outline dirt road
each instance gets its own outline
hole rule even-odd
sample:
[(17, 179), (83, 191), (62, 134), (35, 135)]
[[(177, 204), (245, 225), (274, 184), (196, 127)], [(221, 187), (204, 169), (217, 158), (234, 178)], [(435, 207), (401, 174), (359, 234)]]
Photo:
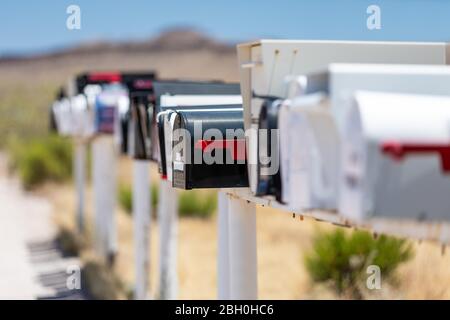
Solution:
[(78, 290), (69, 290), (66, 285), (70, 270), (80, 265), (77, 259), (64, 257), (55, 240), (57, 231), (52, 220), (52, 207), (47, 200), (33, 195), (22, 190), (19, 182), (14, 178), (7, 175), (6, 156), (0, 153), (0, 299), (83, 299), (87, 296)]

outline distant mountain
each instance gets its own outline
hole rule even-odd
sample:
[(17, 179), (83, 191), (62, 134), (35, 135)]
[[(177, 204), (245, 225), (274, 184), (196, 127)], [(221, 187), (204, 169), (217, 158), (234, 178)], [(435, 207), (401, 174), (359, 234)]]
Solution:
[(203, 50), (220, 53), (234, 53), (235, 49), (235, 44), (220, 42), (200, 32), (191, 29), (179, 28), (166, 30), (157, 37), (148, 40), (115, 42), (105, 41), (95, 41), (81, 44), (68, 48), (56, 50), (52, 52), (28, 56), (7, 54), (6, 56), (0, 56), (0, 64), (4, 63), (28, 60), (39, 60), (51, 58), (58, 58), (74, 56), (84, 56), (97, 55), (107, 53), (121, 53), (134, 54), (146, 53), (179, 52)]

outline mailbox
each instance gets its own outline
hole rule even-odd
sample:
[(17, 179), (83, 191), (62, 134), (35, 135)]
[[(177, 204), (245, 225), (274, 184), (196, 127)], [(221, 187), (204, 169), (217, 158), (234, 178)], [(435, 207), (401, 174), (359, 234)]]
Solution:
[(282, 202), (281, 195), (281, 179), (280, 168), (279, 145), (278, 122), (279, 110), (283, 102), (281, 99), (266, 98), (261, 107), (258, 122), (258, 129), (259, 127), (257, 142), (258, 140), (257, 163), (257, 185), (256, 196), (270, 195), (274, 195), (279, 202)]
[(158, 113), (158, 125), (160, 158), (159, 163), (160, 172), (164, 178), (166, 178), (170, 181), (172, 181), (172, 169), (171, 165), (172, 149), (172, 135), (174, 120), (174, 111), (178, 110), (194, 108), (201, 108), (208, 110), (215, 108), (224, 108), (223, 105), (234, 105), (243, 103), (240, 95), (164, 95), (160, 97), (160, 110), (165, 110)]
[(88, 102), (86, 97), (83, 93), (70, 98), (71, 118), (72, 125), (71, 134), (72, 136), (81, 137), (88, 137), (92, 132), (92, 118), (88, 108)]
[[(283, 40), (263, 40), (244, 44), (238, 45), (238, 56), (240, 67), (241, 88), (243, 99), (245, 129), (257, 132), (258, 128), (258, 121), (261, 109), (266, 97), (272, 97), (284, 99), (289, 95), (285, 81), (287, 76), (292, 76), (320, 72), (327, 69), (330, 63), (336, 62), (359, 63), (394, 63), (417, 64), (433, 64), (442, 65), (446, 64), (449, 50), (447, 43), (411, 43), (389, 42), (355, 42), (333, 41), (305, 41)], [(258, 182), (258, 167), (257, 156), (258, 150), (257, 133), (250, 135), (247, 145), (250, 189), (257, 194)]]
[(358, 91), (354, 94), (354, 98), (344, 122), (342, 150), (341, 173), (339, 181), (340, 189), (339, 212), (350, 220), (361, 221), (376, 217), (385, 217), (397, 219), (411, 219), (437, 221), (448, 221), (450, 217), (450, 199), (448, 195), (450, 188), (450, 97)]
[[(240, 95), (240, 88), (239, 84), (231, 83), (227, 83), (216, 81), (185, 81), (167, 80), (165, 81), (156, 81), (153, 83), (155, 102), (155, 110), (151, 119), (152, 151), (152, 159), (156, 161), (160, 164), (160, 172), (166, 175), (166, 169), (161, 166), (161, 157), (164, 157), (164, 150), (160, 150), (160, 141), (163, 140), (159, 135), (163, 129), (157, 126), (163, 122), (158, 120), (158, 114), (168, 108), (163, 106), (161, 103), (161, 96), (194, 96), (217, 95), (223, 96), (226, 95)], [(206, 102), (206, 104), (217, 104), (214, 102)]]
[(55, 100), (52, 104), (49, 109), (49, 128), (50, 132), (57, 133), (58, 133), (58, 122), (56, 118), (55, 111), (58, 107), (58, 105), (62, 99), (66, 98), (66, 94), (64, 88), (61, 88), (58, 92), (56, 96)]
[(59, 134), (63, 136), (71, 136), (73, 127), (72, 128), (71, 105), (69, 98), (65, 97), (60, 100), (55, 102), (52, 107), (55, 121), (57, 128)]
[(153, 116), (155, 102), (154, 97), (153, 82), (156, 76), (154, 73), (149, 73), (145, 74), (131, 74), (126, 77), (125, 85), (127, 86), (130, 99), (130, 112), (127, 113), (122, 124), (122, 130), (124, 138), (121, 152), (130, 154), (134, 159), (147, 160), (151, 160), (151, 120)]
[[(337, 177), (339, 139), (332, 115), (330, 111), (328, 95), (326, 86), (313, 86), (308, 88), (307, 82), (314, 83), (315, 76), (310, 77), (300, 77), (292, 81), (290, 90), (291, 98), (284, 102), (280, 110), (279, 122), (280, 132), (281, 177), (282, 183), (281, 195), (282, 201), (288, 204), (293, 210), (322, 209), (337, 209)], [(315, 89), (319, 91), (314, 93)]]
[(116, 143), (120, 144), (122, 140), (120, 126), (120, 116), (126, 113), (129, 107), (129, 103), (128, 92), (120, 85), (110, 85), (105, 87), (101, 93), (96, 97), (95, 110), (95, 132), (98, 134), (115, 134), (116, 139)]
[(242, 105), (232, 105), (228, 106), (209, 106), (213, 108), (185, 109), (174, 111), (171, 119), (173, 124), (173, 158), (171, 163), (173, 171), (173, 187), (184, 189), (213, 188), (231, 188), (248, 187), (248, 180), (245, 154), (245, 134), (243, 128), (243, 120)]

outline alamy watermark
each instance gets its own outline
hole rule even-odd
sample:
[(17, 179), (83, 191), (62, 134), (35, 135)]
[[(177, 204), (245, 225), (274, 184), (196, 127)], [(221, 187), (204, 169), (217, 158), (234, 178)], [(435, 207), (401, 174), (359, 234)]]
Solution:
[(372, 30), (379, 30), (382, 28), (381, 21), (381, 8), (377, 5), (371, 5), (367, 8), (366, 12), (369, 16), (367, 17), (366, 26), (367, 24), (367, 29)]
[(68, 15), (66, 21), (66, 28), (71, 31), (76, 30), (81, 30), (81, 10), (80, 6), (76, 5), (69, 5), (66, 10), (66, 14)]
[(371, 265), (367, 267), (366, 272), (368, 276), (366, 281), (366, 285), (367, 289), (372, 290), (381, 290), (381, 270), (379, 266), (375, 265)]
[(81, 270), (80, 266), (76, 265), (67, 266), (66, 273), (68, 276), (66, 280), (66, 286), (68, 290), (81, 290)]

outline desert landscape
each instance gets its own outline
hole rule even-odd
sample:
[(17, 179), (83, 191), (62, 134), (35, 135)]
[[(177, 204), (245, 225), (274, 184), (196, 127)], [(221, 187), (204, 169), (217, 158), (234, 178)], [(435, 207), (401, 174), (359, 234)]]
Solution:
[[(3, 153), (7, 154), (9, 142), (15, 139), (31, 139), (46, 134), (48, 126), (47, 111), (59, 86), (75, 74), (87, 70), (156, 70), (161, 78), (238, 81), (238, 67), (234, 43), (221, 43), (193, 30), (174, 29), (163, 33), (156, 38), (141, 42), (119, 43), (96, 42), (36, 56), (14, 57), (0, 57), (0, 147)], [(258, 207), (257, 212), (258, 272), (258, 293), (260, 299), (341, 299), (347, 297), (338, 295), (325, 284), (317, 285), (311, 279), (304, 265), (304, 255), (311, 250), (313, 239), (318, 232), (333, 230), (338, 228), (329, 224), (308, 219), (303, 220), (281, 211)], [(217, 231), (216, 214), (209, 218), (181, 218), (179, 228), (178, 253), (179, 299), (215, 299), (217, 295), (216, 275)], [(438, 244), (423, 242), (413, 244), (415, 254), (413, 259), (399, 267), (396, 286), (387, 285), (365, 298), (416, 299), (450, 299), (450, 257)], [(51, 204), (55, 223), (61, 229), (75, 234), (75, 204), (73, 184), (69, 181), (63, 184), (48, 183), (30, 192), (33, 196), (43, 197)], [(119, 250), (114, 272), (124, 286), (118, 297), (125, 299), (132, 289), (134, 281), (132, 223), (131, 217), (122, 208), (118, 208), (119, 234)], [(156, 296), (158, 285), (158, 225), (154, 219), (151, 232), (151, 270), (150, 285), (152, 293)], [(121, 184), (130, 184), (131, 174), (131, 161), (123, 157), (120, 161), (119, 178)], [(81, 260), (86, 262), (94, 259), (92, 250), (87, 249), (82, 252)], [(158, 183), (157, 167), (153, 164), (151, 180), (154, 185)], [(91, 188), (88, 188), (88, 215), (92, 216)], [(1, 169), (0, 175), (16, 174)]]

